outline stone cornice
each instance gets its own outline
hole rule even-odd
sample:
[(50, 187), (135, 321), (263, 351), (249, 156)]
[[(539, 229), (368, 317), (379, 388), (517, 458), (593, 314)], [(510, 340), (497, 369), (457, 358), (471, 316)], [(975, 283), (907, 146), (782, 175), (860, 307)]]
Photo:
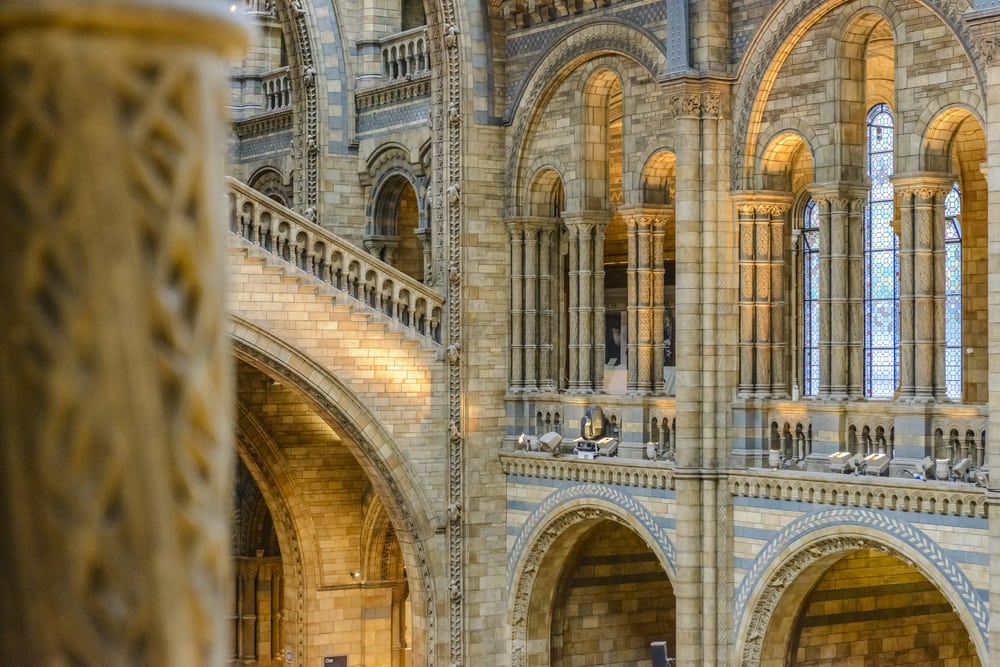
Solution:
[(897, 510), (915, 513), (987, 518), (986, 491), (976, 486), (947, 482), (919, 481), (881, 477), (869, 477), (798, 472), (792, 473), (749, 470), (729, 473), (727, 483), (733, 498), (758, 498), (796, 502), (805, 502), (816, 505), (844, 506), (878, 510)]
[(554, 456), (548, 453), (524, 452), (501, 452), (499, 456), (503, 474), (542, 479), (567, 480), (575, 482), (630, 486), (628, 487), (673, 490), (673, 467), (666, 463), (641, 462), (624, 459), (579, 459), (564, 455)]

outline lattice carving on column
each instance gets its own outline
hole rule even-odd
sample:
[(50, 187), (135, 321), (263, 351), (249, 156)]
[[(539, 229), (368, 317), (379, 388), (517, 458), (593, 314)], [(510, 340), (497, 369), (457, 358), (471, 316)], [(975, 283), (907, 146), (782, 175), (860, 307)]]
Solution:
[(19, 631), (20, 660), (28, 664), (223, 664), (229, 567), (228, 516), (232, 487), (229, 359), (223, 327), (223, 226), (217, 218), (222, 197), (221, 115), (225, 68), (201, 46), (185, 47), (124, 37), (34, 26), (0, 34), (0, 160), (4, 175), (0, 191), (9, 207), (0, 270), (8, 290), (6, 340), (0, 343), (5, 484), (2, 505), (17, 543), (5, 549), (23, 607), (5, 620), (5, 633)]

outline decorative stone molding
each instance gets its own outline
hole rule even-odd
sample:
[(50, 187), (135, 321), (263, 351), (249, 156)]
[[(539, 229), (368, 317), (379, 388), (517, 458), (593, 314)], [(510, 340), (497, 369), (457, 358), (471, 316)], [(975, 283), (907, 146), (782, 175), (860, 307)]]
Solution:
[[(275, 7), (290, 27), (295, 48), (291, 55), (298, 58), (298, 66), (289, 69), (295, 73), (294, 80), (298, 85), (293, 88), (296, 102), (295, 131), (297, 144), (293, 148), (293, 155), (299, 158), (297, 165), (299, 177), (294, 180), (303, 190), (294, 198), (300, 210), (318, 209), (319, 171), (319, 153), (317, 143), (319, 132), (318, 91), (313, 79), (318, 70), (311, 37), (310, 17), (301, 0), (277, 0)], [(310, 150), (310, 140), (314, 146)]]
[(409, 79), (401, 79), (366, 89), (357, 93), (355, 97), (356, 107), (359, 112), (367, 111), (396, 104), (429, 97), (431, 92), (431, 76), (430, 71)]
[(629, 463), (619, 459), (609, 459), (598, 461), (554, 457), (550, 454), (528, 452), (522, 453), (500, 453), (500, 462), (504, 474), (529, 478), (557, 480), (568, 480), (582, 483), (619, 485), (634, 488), (673, 490), (673, 468), (667, 464)]
[(798, 473), (732, 472), (726, 480), (732, 497), (758, 498), (824, 505), (857, 507), (862, 509), (904, 511), (919, 514), (971, 517), (985, 519), (988, 515), (984, 489), (967, 485), (963, 487), (946, 482), (916, 481), (881, 477), (869, 478), (861, 476), (831, 475), (820, 473)]
[(667, 113), (674, 118), (687, 116), (702, 117), (719, 117), (721, 113), (721, 93), (711, 91), (698, 93), (683, 93), (671, 96), (668, 101)]
[(237, 137), (241, 139), (264, 136), (292, 128), (292, 112), (289, 107), (269, 114), (255, 116), (234, 123), (234, 130)]

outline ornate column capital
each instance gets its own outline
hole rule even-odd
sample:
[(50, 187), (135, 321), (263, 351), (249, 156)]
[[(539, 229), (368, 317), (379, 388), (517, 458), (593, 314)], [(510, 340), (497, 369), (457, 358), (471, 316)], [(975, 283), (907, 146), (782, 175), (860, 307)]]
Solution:
[(650, 226), (656, 232), (674, 220), (675, 214), (675, 209), (673, 205), (640, 204), (628, 207), (620, 207), (617, 212), (622, 215), (628, 228), (632, 229), (641, 224)]
[(737, 210), (740, 214), (765, 216), (780, 215), (791, 208), (794, 198), (792, 193), (779, 191), (759, 190), (752, 191), (740, 191), (733, 193), (732, 199)]
[(912, 195), (920, 199), (931, 200), (937, 195), (945, 196), (952, 188), (956, 179), (954, 175), (938, 172), (916, 172), (897, 175), (891, 178), (895, 194), (901, 196)]
[(591, 229), (595, 227), (604, 228), (610, 223), (613, 214), (609, 211), (599, 210), (581, 210), (579, 211), (567, 211), (562, 213), (561, 217), (567, 228), (573, 228), (582, 229), (587, 228)]
[(962, 16), (968, 27), (976, 49), (987, 65), (992, 65), (998, 62), (997, 55), (1000, 51), (1000, 8), (990, 8), (981, 10), (967, 12)]
[(816, 183), (808, 185), (806, 189), (817, 203), (821, 205), (826, 204), (837, 210), (845, 210), (852, 204), (863, 205), (867, 200), (870, 189), (869, 183), (863, 183), (840, 181)]

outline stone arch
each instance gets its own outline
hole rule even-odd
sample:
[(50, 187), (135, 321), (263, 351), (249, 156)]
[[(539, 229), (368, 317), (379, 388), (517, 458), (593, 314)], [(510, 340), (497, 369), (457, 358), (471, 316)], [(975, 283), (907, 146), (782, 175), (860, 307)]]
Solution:
[(285, 628), (286, 638), (293, 638), (298, 661), (305, 660), (305, 629), (308, 625), (305, 601), (306, 581), (316, 579), (315, 565), (319, 562), (319, 554), (315, 553), (307, 558), (303, 558), (302, 545), (318, 546), (316, 531), (309, 516), (294, 512), (287, 496), (282, 490), (294, 488), (294, 484), (284, 466), (271, 437), (251, 413), (238, 404), (236, 418), (236, 453), (246, 466), (258, 488), (272, 517), (282, 558), (285, 601), (295, 601), (288, 608), (293, 614)]
[(561, 170), (551, 165), (545, 165), (535, 171), (529, 182), (526, 196), (527, 214), (535, 217), (558, 218), (565, 206), (565, 192)]
[(414, 649), (423, 651), (427, 664), (432, 664), (437, 642), (437, 612), (432, 567), (441, 565), (431, 560), (422, 535), (432, 534), (437, 522), (419, 484), (401, 463), (404, 459), (389, 435), (365, 405), (324, 368), (266, 331), (240, 318), (231, 315), (227, 327), (236, 357), (266, 375), (294, 388), (338, 434), (342, 434), (381, 499), (396, 531), (409, 576), (415, 585), (411, 586), (414, 614)]
[[(768, 16), (756, 32), (738, 67), (738, 83), (733, 104), (733, 123), (732, 186), (734, 190), (745, 189), (752, 167), (748, 162), (755, 152), (761, 114), (772, 84), (792, 48), (825, 14), (853, 0), (784, 0)], [(985, 68), (982, 54), (972, 46), (973, 41), (963, 16), (967, 6), (953, 0), (923, 0), (922, 4), (938, 16), (959, 42), (973, 66), (981, 99), (985, 88)], [(892, 5), (884, 0), (871, 3), (857, 3), (858, 8), (868, 12), (880, 9), (888, 18), (895, 14)], [(901, 21), (889, 21), (890, 25), (901, 25)]]
[(807, 185), (815, 181), (815, 146), (817, 139), (814, 129), (798, 119), (783, 119), (782, 128), (762, 127), (761, 140), (758, 153), (755, 157), (753, 183), (754, 189), (796, 193), (803, 191)]
[[(511, 667), (527, 667), (528, 617), (540, 614), (546, 618), (552, 617), (547, 599), (537, 595), (536, 583), (541, 575), (547, 577), (562, 569), (566, 556), (563, 550), (553, 549), (554, 545), (574, 542), (600, 521), (609, 521), (624, 526), (636, 534), (657, 557), (667, 578), (672, 582), (676, 581), (676, 554), (673, 546), (647, 509), (631, 497), (609, 487), (591, 484), (583, 484), (557, 491), (546, 498), (527, 519), (508, 557), (508, 579), (509, 621), (511, 629)], [(554, 560), (548, 556), (558, 552), (561, 556)]]
[[(925, 110), (920, 120), (920, 125), (916, 130), (922, 138), (921, 145), (920, 170), (948, 173), (953, 170), (953, 152), (958, 133), (965, 128), (978, 129), (983, 135), (985, 141), (985, 125), (979, 112), (963, 103), (949, 103), (950, 94), (944, 93), (935, 100), (938, 104)], [(968, 94), (961, 97), (968, 98)]]
[(965, 574), (944, 550), (913, 524), (896, 518), (888, 513), (854, 508), (838, 508), (806, 514), (787, 525), (759, 553), (745, 573), (734, 598), (736, 653), (739, 663), (745, 667), (756, 667), (760, 662), (766, 636), (775, 619), (775, 613), (789, 585), (801, 576), (818, 578), (827, 565), (852, 551), (869, 550), (890, 554), (910, 565), (933, 584), (951, 605), (967, 630), (982, 664), (987, 664), (988, 609)]
[(622, 178), (623, 174), (622, 145), (622, 122), (624, 115), (623, 107), (625, 94), (622, 74), (611, 67), (603, 64), (587, 75), (581, 95), (581, 103), (576, 112), (582, 116), (573, 124), (581, 135), (578, 142), (582, 154), (574, 157), (581, 162), (583, 210), (610, 210), (622, 203)]
[(641, 174), (641, 204), (664, 205), (673, 205), (675, 200), (676, 182), (676, 154), (668, 149), (660, 149), (653, 153), (644, 163)]
[(279, 169), (271, 165), (266, 165), (255, 170), (248, 180), (249, 186), (268, 197), (287, 207), (290, 202), (290, 182), (284, 177)]
[(567, 78), (583, 64), (601, 55), (614, 54), (628, 58), (646, 69), (653, 78), (663, 71), (666, 61), (664, 52), (656, 39), (646, 32), (615, 21), (601, 21), (569, 32), (542, 56), (532, 72), (526, 77), (521, 88), (513, 94), (506, 107), (514, 114), (504, 119), (512, 126), (507, 145), (507, 165), (504, 195), (506, 215), (511, 218), (517, 208), (518, 180), (523, 178), (524, 145), (530, 128), (536, 121), (539, 111)]

